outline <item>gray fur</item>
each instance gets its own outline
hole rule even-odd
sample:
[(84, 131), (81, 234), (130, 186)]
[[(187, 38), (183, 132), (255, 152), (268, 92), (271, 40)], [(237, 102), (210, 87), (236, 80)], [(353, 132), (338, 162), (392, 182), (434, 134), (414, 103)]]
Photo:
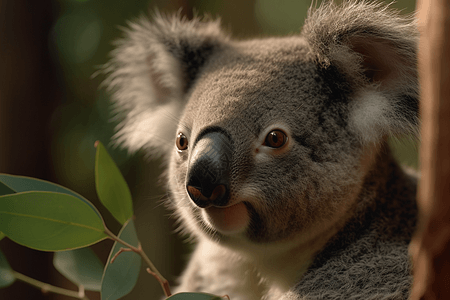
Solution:
[(111, 53), (112, 57), (109, 63), (104, 66), (103, 71), (109, 76), (103, 84), (112, 92), (115, 105), (115, 112), (122, 121), (117, 130), (116, 141), (134, 152), (140, 149), (155, 150), (157, 154), (171, 150), (172, 138), (167, 139), (167, 135), (172, 135), (176, 128), (178, 117), (184, 104), (184, 93), (192, 85), (198, 70), (212, 52), (229, 39), (227, 35), (222, 33), (219, 21), (202, 22), (198, 19), (190, 21), (175, 15), (166, 18), (159, 14), (155, 14), (153, 24), (147, 18), (143, 17), (133, 23), (129, 23), (129, 29), (124, 29), (125, 37), (116, 42), (117, 48)]
[[(109, 76), (106, 83), (112, 92), (117, 112), (122, 119), (116, 139), (132, 151), (140, 149), (164, 155), (168, 162), (167, 181), (171, 195), (169, 204), (179, 217), (183, 231), (195, 238), (197, 245), (177, 291), (201, 291), (230, 296), (232, 300), (319, 299), (407, 299), (412, 281), (407, 249), (415, 224), (415, 179), (406, 175), (392, 158), (386, 142), (387, 135), (417, 132), (418, 108), (416, 62), (416, 29), (413, 21), (378, 3), (362, 1), (345, 1), (342, 5), (327, 3), (311, 10), (300, 35), (236, 41), (223, 34), (217, 21), (195, 19), (191, 21), (156, 15), (153, 22), (143, 19), (131, 24), (104, 70)], [(229, 232), (214, 225), (208, 210), (194, 204), (187, 192), (194, 163), (193, 158), (203, 154), (200, 147), (210, 132), (223, 139), (231, 153), (222, 164), (229, 184), (228, 208), (244, 202), (245, 208), (242, 220), (248, 220), (239, 232)], [(287, 143), (277, 150), (266, 145), (266, 135), (277, 128), (287, 134)], [(188, 138), (188, 149), (178, 152), (174, 142), (180, 131)], [(216, 149), (218, 155), (229, 152)]]

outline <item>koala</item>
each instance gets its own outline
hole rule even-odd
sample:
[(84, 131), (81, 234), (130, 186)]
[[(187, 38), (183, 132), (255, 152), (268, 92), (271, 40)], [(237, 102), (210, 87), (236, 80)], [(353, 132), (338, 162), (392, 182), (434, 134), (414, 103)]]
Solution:
[(103, 70), (117, 116), (121, 119), (115, 139), (132, 152), (141, 150), (151, 156), (164, 156), (165, 176), (169, 192), (168, 204), (178, 217), (184, 234), (192, 236), (196, 246), (175, 292), (203, 292), (229, 296), (232, 300), (369, 299), (408, 299), (412, 278), (408, 246), (415, 227), (417, 210), (415, 202), (417, 177), (406, 171), (393, 159), (387, 138), (401, 134), (418, 134), (417, 32), (414, 17), (403, 15), (379, 2), (347, 0), (340, 4), (329, 2), (312, 6), (300, 33), (282, 37), (271, 37), (237, 40), (221, 29), (220, 21), (207, 17), (188, 20), (177, 15), (165, 16), (157, 13), (151, 21), (144, 17), (130, 23)]

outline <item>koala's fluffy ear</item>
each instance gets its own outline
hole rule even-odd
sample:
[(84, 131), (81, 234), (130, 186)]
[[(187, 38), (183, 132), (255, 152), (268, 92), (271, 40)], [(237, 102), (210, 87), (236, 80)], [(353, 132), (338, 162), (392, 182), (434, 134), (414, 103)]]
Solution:
[(116, 136), (116, 142), (128, 148), (130, 152), (145, 149), (157, 154), (164, 153), (173, 147), (175, 131), (184, 106), (185, 95), (196, 79), (203, 65), (211, 54), (226, 43), (228, 38), (220, 29), (220, 21), (194, 19), (189, 21), (177, 15), (167, 17), (157, 13), (152, 22), (143, 17), (136, 21), (129, 24), (129, 28), (124, 30), (126, 36), (117, 42), (116, 49), (111, 53), (112, 57), (102, 70), (108, 76), (104, 83), (112, 94), (112, 98), (115, 104), (115, 112), (121, 120)]
[(363, 141), (377, 142), (385, 134), (411, 132), (416, 133), (418, 125), (418, 95), (417, 62), (416, 58), (418, 35), (414, 18), (402, 16), (384, 4), (375, 2), (347, 0), (342, 5), (337, 5), (332, 2), (328, 2), (317, 8), (311, 8), (302, 31), (311, 48), (310, 52), (316, 62), (323, 68), (334, 66), (343, 74), (350, 83), (353, 93), (349, 119), (350, 125), (359, 135)]

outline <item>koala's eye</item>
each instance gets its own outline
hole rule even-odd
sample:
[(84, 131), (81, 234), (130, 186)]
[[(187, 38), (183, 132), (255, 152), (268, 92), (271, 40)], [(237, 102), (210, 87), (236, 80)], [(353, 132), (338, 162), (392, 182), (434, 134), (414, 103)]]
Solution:
[(283, 146), (286, 142), (287, 141), (287, 137), (285, 133), (282, 131), (277, 129), (270, 132), (266, 137), (263, 145), (273, 148), (279, 148)]
[(180, 132), (177, 136), (176, 143), (176, 147), (177, 145), (178, 150), (182, 151), (187, 149), (188, 145), (188, 140), (186, 136), (182, 133)]

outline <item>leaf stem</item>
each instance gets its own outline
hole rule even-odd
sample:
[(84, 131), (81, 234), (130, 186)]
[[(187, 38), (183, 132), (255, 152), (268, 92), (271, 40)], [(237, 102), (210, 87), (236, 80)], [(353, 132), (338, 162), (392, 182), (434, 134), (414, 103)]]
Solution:
[(162, 280), (156, 273), (152, 272), (150, 268), (146, 268), (146, 271), (150, 274), (155, 277), (158, 282), (159, 282), (163, 289), (165, 293), (166, 297), (172, 296), (171, 295), (170, 287), (168, 281), (163, 278)]
[(75, 298), (85, 300), (89, 300), (89, 298), (82, 293), (79, 293), (79, 291), (75, 291), (66, 289), (48, 284), (37, 280), (20, 273), (13, 270), (12, 269), (13, 276), (17, 279), (33, 286), (40, 289), (43, 293), (48, 292), (64, 295)]
[(122, 240), (115, 235), (105, 226), (105, 233), (113, 240), (127, 247), (133, 251), (134, 252), (140, 255), (147, 265), (148, 265), (152, 275), (157, 279), (161, 286), (164, 292), (166, 297), (172, 296), (171, 295), (171, 293), (168, 281), (164, 278), (151, 261), (143, 250), (141, 246), (140, 241), (138, 247), (134, 247), (134, 246)]
[(123, 248), (121, 247), (117, 253), (111, 258), (110, 263), (112, 264), (119, 255), (124, 252), (133, 252), (133, 250), (129, 248)]

